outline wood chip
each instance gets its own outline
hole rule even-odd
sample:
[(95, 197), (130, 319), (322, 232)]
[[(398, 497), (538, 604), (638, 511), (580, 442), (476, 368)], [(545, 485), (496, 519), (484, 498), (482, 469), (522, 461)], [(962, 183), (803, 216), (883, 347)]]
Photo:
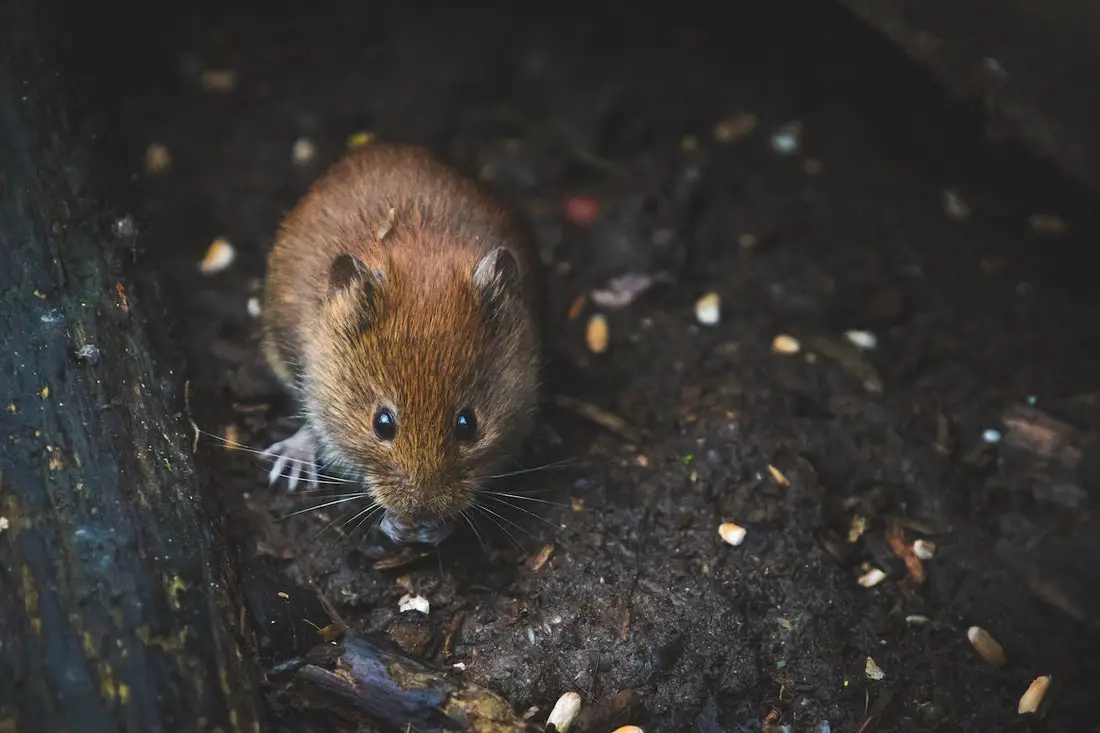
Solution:
[(1007, 663), (1007, 658), (1001, 645), (985, 630), (977, 626), (973, 626), (968, 629), (967, 635), (969, 640), (974, 648), (982, 658), (996, 666), (1002, 666)]
[(603, 314), (597, 313), (591, 316), (588, 322), (586, 332), (586, 343), (589, 350), (593, 353), (603, 353), (607, 350), (609, 335), (609, 329), (606, 317)]
[(1026, 691), (1020, 699), (1018, 705), (1018, 713), (1021, 715), (1034, 713), (1038, 711), (1041, 705), (1049, 687), (1052, 679), (1050, 675), (1043, 675), (1033, 680)]
[(773, 479), (779, 484), (786, 487), (790, 485), (790, 481), (779, 469), (769, 463), (767, 467)]
[(798, 353), (801, 348), (800, 342), (796, 339), (788, 335), (777, 335), (773, 341), (772, 346), (772, 351), (777, 354), (792, 355)]

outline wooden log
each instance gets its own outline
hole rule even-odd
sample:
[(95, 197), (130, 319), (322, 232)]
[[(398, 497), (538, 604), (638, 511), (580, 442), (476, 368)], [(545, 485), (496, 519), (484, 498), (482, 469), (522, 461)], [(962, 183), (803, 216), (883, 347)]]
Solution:
[(1100, 76), (1100, 7), (1088, 0), (963, 0), (913, 3), (906, 0), (841, 0), (842, 4), (932, 71), (951, 92), (963, 99), (981, 102), (1002, 134), (1016, 137), (1038, 154), (1054, 161), (1067, 173), (1100, 193), (1100, 137), (1095, 132), (1100, 126), (1100, 89), (1095, 82)]
[(0, 194), (0, 536), (0, 732), (260, 731), (260, 677), (237, 619), (243, 618), (226, 548), (202, 506), (177, 382), (154, 366), (147, 336), (160, 322), (159, 304), (130, 280), (132, 229), (122, 222), (111, 232), (110, 220), (91, 187), (87, 110), (79, 104), (82, 80), (60, 64), (57, 49), (69, 43), (54, 11), (32, 0), (0, 2)]

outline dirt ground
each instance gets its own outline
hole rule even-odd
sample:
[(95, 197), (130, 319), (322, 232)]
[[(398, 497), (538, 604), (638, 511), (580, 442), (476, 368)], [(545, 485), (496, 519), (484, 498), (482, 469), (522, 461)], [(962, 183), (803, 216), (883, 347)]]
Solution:
[[(441, 549), (399, 568), (375, 569), (367, 529), (332, 507), (283, 518), (322, 501), (267, 488), (263, 461), (207, 438), (199, 457), (211, 474), (210, 494), (249, 548), (301, 581), (315, 581), (357, 631), (387, 629), (408, 646), (499, 692), (541, 721), (561, 692), (577, 690), (587, 706), (632, 689), (643, 704), (630, 722), (656, 732), (1097, 730), (1100, 533), (1095, 513), (1100, 453), (1090, 436), (1100, 425), (1100, 298), (1088, 260), (1099, 229), (1091, 200), (1011, 145), (993, 144), (974, 111), (955, 108), (928, 78), (837, 6), (788, 0), (728, 7), (721, 21), (690, 3), (647, 18), (556, 6), (518, 18), (488, 11), (359, 7), (276, 18), (189, 6), (187, 19), (129, 17), (138, 52), (111, 71), (120, 92), (114, 127), (103, 145), (143, 192), (135, 211), (143, 262), (165, 274), (180, 318), (172, 337), (187, 350), (193, 416), (204, 429), (258, 449), (294, 430), (293, 411), (261, 366), (249, 300), (256, 295), (279, 218), (356, 133), (429, 145), (518, 204), (532, 226), (547, 267), (554, 316), (552, 390), (567, 398), (545, 417), (563, 443), (538, 445), (529, 466), (556, 465), (515, 479), (513, 506), (492, 502)], [(655, 276), (652, 288), (616, 309), (594, 292), (627, 272)], [(1054, 675), (1043, 721), (1017, 714), (1017, 702), (1035, 676)], [(201, 275), (198, 264), (216, 237), (229, 239), (238, 257), (218, 275)], [(982, 626), (1002, 645), (1008, 661), (1000, 667), (981, 658), (967, 638), (970, 626)], [(609, 347), (596, 355), (585, 346), (586, 322), (596, 312), (609, 320)], [(710, 290), (722, 299), (718, 324), (699, 324), (694, 302)], [(397, 603), (409, 591), (431, 602), (426, 627)], [(158, 175), (146, 171), (147, 146), (166, 145), (172, 166)], [(859, 350), (843, 335), (854, 328), (875, 334), (876, 348)], [(739, 547), (721, 541), (723, 521), (747, 528)], [(609, 429), (591, 415), (621, 417), (637, 434)], [(772, 351), (779, 334), (802, 343), (794, 355)], [(314, 146), (307, 163), (291, 159), (299, 138)], [(932, 559), (914, 558), (912, 542), (934, 542)], [(872, 588), (858, 581), (874, 568), (888, 576)], [(319, 730), (290, 717), (282, 731)]]

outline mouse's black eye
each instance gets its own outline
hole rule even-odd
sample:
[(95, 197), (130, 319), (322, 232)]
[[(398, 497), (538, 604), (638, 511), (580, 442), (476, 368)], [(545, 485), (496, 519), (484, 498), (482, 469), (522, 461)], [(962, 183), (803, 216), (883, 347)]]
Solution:
[(374, 414), (373, 425), (374, 431), (379, 439), (386, 441), (392, 441), (396, 435), (397, 425), (396, 418), (393, 413), (389, 408), (381, 408)]
[(455, 428), (455, 434), (457, 439), (461, 441), (470, 441), (474, 440), (477, 434), (477, 423), (474, 411), (470, 408), (463, 408), (456, 417)]

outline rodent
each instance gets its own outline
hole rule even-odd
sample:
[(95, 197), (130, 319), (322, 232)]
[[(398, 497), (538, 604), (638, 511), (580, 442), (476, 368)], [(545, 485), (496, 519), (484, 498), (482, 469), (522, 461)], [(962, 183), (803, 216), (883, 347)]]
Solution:
[(300, 406), (306, 422), (294, 436), (271, 445), (264, 454), (275, 459), (268, 482), (285, 476), (292, 491), (303, 473), (315, 486), (317, 464), (342, 468), (384, 511), (381, 527), (392, 540), (440, 543), (450, 532), (457, 517), (472, 505), (488, 479), (518, 453), (533, 430), (541, 394), (541, 327), (537, 257), (516, 216), (479, 184), (421, 147), (374, 142), (339, 159), (318, 178), (281, 223), (268, 259), (263, 298), (261, 347), (267, 364)]

